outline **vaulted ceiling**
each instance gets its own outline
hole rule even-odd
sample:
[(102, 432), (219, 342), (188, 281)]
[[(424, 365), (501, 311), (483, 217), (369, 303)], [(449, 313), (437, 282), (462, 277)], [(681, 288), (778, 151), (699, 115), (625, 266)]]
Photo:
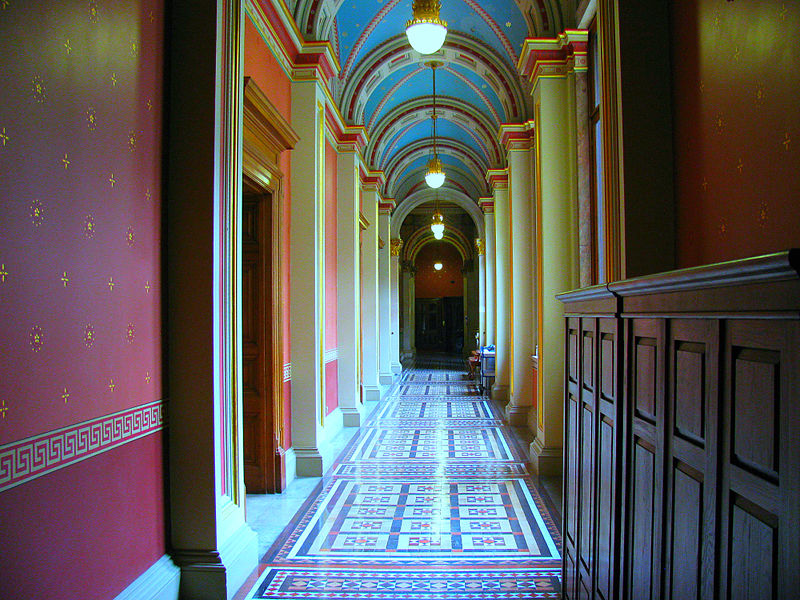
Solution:
[(307, 40), (330, 40), (342, 68), (333, 91), (347, 124), (366, 126), (370, 141), (365, 157), (371, 168), (386, 172), (386, 195), (402, 203), (405, 198), (425, 192), (424, 172), (433, 152), (432, 123), (432, 75), (425, 63), (433, 58), (444, 63), (436, 72), (438, 149), (448, 177), (439, 197), (454, 193), (476, 200), (490, 194), (485, 180), (486, 169), (504, 167), (505, 157), (497, 138), (500, 123), (522, 123), (531, 117), (530, 90), (517, 73), (518, 57), (525, 37), (554, 37), (566, 26), (561, 0), (442, 0), (441, 18), (449, 23), (445, 46), (434, 56), (422, 56), (410, 47), (403, 28), (412, 15), (412, 0), (297, 0), (291, 7), (298, 25)]

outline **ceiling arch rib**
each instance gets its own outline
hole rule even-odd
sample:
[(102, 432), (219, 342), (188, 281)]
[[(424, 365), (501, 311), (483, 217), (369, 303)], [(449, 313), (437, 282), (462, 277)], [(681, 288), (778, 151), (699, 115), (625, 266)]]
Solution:
[[(432, 202), (437, 196), (434, 189), (426, 188), (409, 196), (392, 212), (390, 223), (391, 236), (395, 238), (400, 236), (400, 229), (407, 216), (417, 207), (427, 202)], [(453, 190), (449, 190), (444, 194), (439, 194), (440, 201), (454, 204), (462, 208), (472, 219), (479, 237), (484, 238), (485, 227), (483, 213), (474, 200), (460, 192)]]
[[(446, 193), (451, 190), (457, 191), (472, 199), (478, 198), (487, 194), (486, 186), (479, 183), (465, 170), (452, 164), (445, 164), (445, 169), (447, 176), (445, 183), (439, 190), (440, 193)], [(394, 197), (401, 200), (412, 195), (418, 191), (425, 189), (429, 189), (424, 177), (428, 167), (420, 166), (404, 172), (399, 178), (397, 182), (392, 183), (392, 189), (394, 193)]]
[[(406, 147), (400, 152), (394, 155), (382, 169), (386, 174), (387, 185), (390, 197), (399, 197), (396, 192), (401, 186), (405, 172), (419, 159), (426, 161), (432, 157), (432, 147), (429, 140), (420, 140)], [(486, 161), (475, 155), (468, 146), (458, 141), (447, 138), (441, 140), (437, 145), (439, 157), (443, 159), (452, 159), (465, 167), (460, 174), (468, 178), (476, 189), (482, 189), (478, 183), (484, 179), (486, 171), (490, 168)], [(453, 166), (445, 162), (445, 172)]]
[[(483, 151), (489, 164), (498, 166), (502, 165), (503, 155), (496, 135), (497, 129), (488, 117), (475, 109), (475, 107), (455, 98), (445, 97), (437, 100), (437, 117), (454, 124), (473, 137)], [(427, 98), (418, 98), (396, 107), (385, 116), (370, 133), (370, 143), (367, 149), (367, 157), (369, 164), (376, 166), (383, 164), (386, 151), (396, 137), (409, 125), (430, 122), (432, 114), (430, 108), (431, 101)]]
[(438, 241), (442, 241), (453, 245), (458, 251), (463, 262), (465, 262), (472, 259), (472, 243), (460, 230), (452, 228), (446, 228), (442, 240), (436, 240), (433, 235), (429, 226), (425, 226), (418, 229), (412, 233), (408, 240), (404, 242), (403, 249), (403, 260), (414, 263), (418, 254), (424, 246)]
[[(498, 97), (504, 109), (502, 120), (508, 122), (526, 119), (529, 113), (529, 95), (526, 82), (522, 82), (513, 64), (479, 39), (456, 31), (450, 33), (441, 51), (436, 54), (436, 59), (441, 61), (450, 69), (459, 66), (477, 75)], [(357, 66), (351, 76), (345, 79), (340, 101), (343, 114), (348, 122), (363, 124), (365, 120), (365, 109), (370, 97), (384, 80), (403, 68), (420, 64), (420, 56), (410, 48), (404, 35), (399, 35), (381, 44)], [(386, 93), (388, 100), (391, 95)]]

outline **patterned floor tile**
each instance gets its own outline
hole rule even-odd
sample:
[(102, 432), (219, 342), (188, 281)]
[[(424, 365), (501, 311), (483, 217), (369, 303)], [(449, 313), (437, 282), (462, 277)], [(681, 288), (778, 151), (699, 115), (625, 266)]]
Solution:
[(260, 600), (285, 598), (419, 600), (560, 598), (560, 532), (526, 470), (523, 455), (510, 432), (503, 425), (501, 414), (466, 377), (460, 360), (423, 356), (414, 368), (405, 370), (393, 393), (361, 430), (324, 481), (319, 495), (309, 500), (262, 561), (264, 571), (247, 599)]

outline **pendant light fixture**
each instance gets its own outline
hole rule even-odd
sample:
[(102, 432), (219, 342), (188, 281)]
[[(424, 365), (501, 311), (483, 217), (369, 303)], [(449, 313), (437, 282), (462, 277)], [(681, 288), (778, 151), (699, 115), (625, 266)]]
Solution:
[(433, 157), (428, 163), (425, 179), (428, 186), (435, 189), (441, 187), (445, 181), (446, 177), (441, 160), (438, 158), (436, 138), (436, 122), (437, 118), (436, 111), (436, 92), (435, 75), (436, 69), (444, 63), (435, 61), (431, 61), (427, 64), (431, 67), (433, 76), (433, 114), (432, 118), (433, 124), (433, 146), (434, 152)]
[(444, 233), (444, 219), (438, 207), (438, 192), (436, 192), (434, 207), (434, 212), (432, 216), (431, 226), (431, 230), (436, 240), (442, 240)]
[(439, 18), (441, 4), (439, 0), (414, 0), (412, 7), (414, 17), (406, 23), (406, 32), (409, 42), (414, 49), (421, 54), (431, 54), (438, 51), (443, 45), (447, 32), (447, 23)]

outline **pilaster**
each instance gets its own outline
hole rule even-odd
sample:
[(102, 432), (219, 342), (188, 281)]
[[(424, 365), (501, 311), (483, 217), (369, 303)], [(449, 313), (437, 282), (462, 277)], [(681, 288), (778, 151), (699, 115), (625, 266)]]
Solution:
[(493, 192), (495, 223), (495, 268), (496, 280), (495, 284), (496, 298), (496, 349), (495, 380), (491, 392), (493, 398), (501, 404), (509, 401), (509, 379), (511, 339), (510, 335), (511, 327), (510, 315), (511, 307), (510, 243), (511, 239), (509, 205), (508, 170), (489, 170), (487, 177)]
[(486, 344), (486, 268), (485, 243), (483, 239), (477, 238), (475, 241), (475, 248), (478, 259), (478, 273), (479, 293), (478, 302), (479, 332), (478, 345), (482, 346)]
[(403, 262), (403, 275), (404, 279), (403, 283), (404, 303), (403, 308), (404, 322), (402, 360), (412, 359), (415, 355), (415, 278), (416, 268), (411, 264)]
[(510, 329), (509, 402), (506, 408), (506, 417), (512, 425), (526, 425), (529, 413), (533, 407), (534, 394), (532, 387), (533, 376), (530, 359), (535, 350), (534, 334), (536, 317), (534, 301), (534, 266), (537, 260), (534, 253), (533, 236), (537, 226), (534, 217), (532, 162), (535, 126), (529, 122), (518, 125), (505, 125), (501, 127), (500, 136), (507, 150), (510, 229), (511, 274)]
[(379, 191), (383, 184), (383, 173), (365, 173), (361, 171), (361, 213), (364, 225), (361, 235), (361, 343), (362, 385), (365, 401), (376, 401), (380, 399), (379, 365), (378, 360), (379, 344), (378, 241), (378, 213), (380, 198)]
[(290, 253), (290, 307), (291, 323), (299, 325), (291, 327), (292, 383), (292, 439), (297, 461), (297, 476), (321, 476), (325, 469), (323, 448), (325, 404), (324, 353), (325, 264), (324, 233), (325, 216), (324, 187), (325, 165), (325, 97), (323, 89), (316, 80), (292, 82), (292, 114), (305, 116), (294, 120), (294, 127), (300, 139), (292, 154)]
[(496, 344), (496, 290), (495, 283), (496, 277), (495, 270), (496, 266), (495, 243), (495, 222), (493, 198), (482, 198), (479, 203), (484, 215), (485, 235), (485, 271), (486, 291), (485, 295), (486, 301), (486, 345)]
[(403, 240), (399, 238), (393, 238), (390, 244), (391, 266), (391, 335), (390, 340), (391, 346), (390, 350), (391, 370), (394, 376), (399, 375), (402, 371), (402, 365), (400, 361), (400, 279), (401, 275), (400, 262), (400, 256), (403, 244)]
[[(242, 79), (242, 3), (192, 2), (192, 6), (175, 2), (170, 8), (169, 107), (169, 139), (167, 160), (167, 228), (170, 243), (166, 246), (167, 316), (167, 340), (171, 350), (166, 375), (170, 392), (169, 413), (169, 548), (174, 563), (181, 568), (180, 595), (205, 600), (231, 598), (258, 563), (257, 535), (245, 524), (242, 438), (241, 271)], [(210, 43), (197, 46), (198, 36)]]
[(363, 407), (360, 396), (360, 337), (361, 333), (360, 288), (360, 229), (359, 225), (360, 207), (360, 183), (359, 176), (360, 160), (355, 148), (350, 150), (340, 144), (337, 171), (337, 270), (338, 274), (337, 295), (338, 377), (339, 406), (343, 414), (344, 426), (357, 426), (361, 424)]
[(378, 226), (379, 239), (383, 243), (379, 245), (378, 257), (379, 297), (379, 381), (381, 385), (390, 385), (394, 379), (391, 366), (392, 348), (393, 340), (397, 338), (392, 329), (392, 293), (391, 254), (391, 213), (395, 205), (394, 200), (382, 200), (379, 205)]

